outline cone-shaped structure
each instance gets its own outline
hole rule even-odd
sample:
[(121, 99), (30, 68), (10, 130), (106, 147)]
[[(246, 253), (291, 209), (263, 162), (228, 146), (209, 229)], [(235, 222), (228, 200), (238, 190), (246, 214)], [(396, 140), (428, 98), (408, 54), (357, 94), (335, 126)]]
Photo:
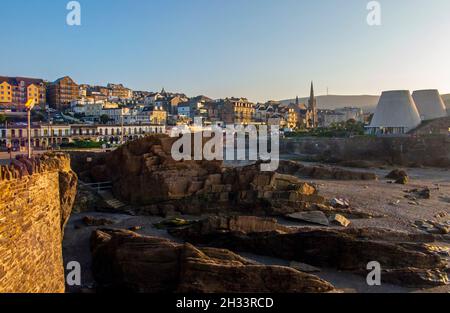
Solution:
[(413, 92), (413, 98), (415, 102), (421, 118), (425, 121), (439, 118), (448, 116), (447, 115), (446, 107), (440, 95), (438, 90), (419, 90)]
[(384, 91), (381, 96), (370, 126), (369, 127), (371, 133), (392, 134), (404, 134), (415, 128), (421, 124), (421, 119), (416, 106), (412, 97), (408, 90), (400, 90), (396, 91)]

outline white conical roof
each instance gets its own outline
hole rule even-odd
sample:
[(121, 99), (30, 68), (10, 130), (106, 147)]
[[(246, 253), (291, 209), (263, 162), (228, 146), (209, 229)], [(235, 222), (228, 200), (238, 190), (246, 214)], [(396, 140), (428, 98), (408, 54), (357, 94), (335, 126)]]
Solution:
[(406, 132), (413, 129), (421, 124), (421, 119), (416, 106), (412, 97), (408, 90), (400, 90), (396, 91), (384, 91), (381, 96), (370, 126), (378, 128), (381, 127), (389, 128), (404, 127)]
[(438, 90), (419, 90), (414, 92), (412, 96), (415, 102), (421, 118), (424, 120), (430, 120), (447, 116), (446, 107), (440, 95)]

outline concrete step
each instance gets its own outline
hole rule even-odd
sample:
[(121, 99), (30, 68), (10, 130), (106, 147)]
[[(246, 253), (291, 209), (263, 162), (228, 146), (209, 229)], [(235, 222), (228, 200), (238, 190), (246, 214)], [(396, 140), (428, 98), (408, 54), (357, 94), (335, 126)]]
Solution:
[(99, 192), (99, 194), (106, 203), (110, 206), (115, 209), (119, 209), (126, 206), (126, 204), (115, 198), (111, 192), (109, 191), (103, 191)]

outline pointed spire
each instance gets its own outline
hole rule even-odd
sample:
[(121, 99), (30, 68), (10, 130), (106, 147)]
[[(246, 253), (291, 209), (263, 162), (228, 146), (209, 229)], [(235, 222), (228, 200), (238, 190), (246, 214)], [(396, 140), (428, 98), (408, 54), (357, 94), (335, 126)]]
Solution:
[(314, 90), (313, 81), (311, 81), (311, 89), (310, 96), (310, 100), (313, 100), (315, 98), (314, 95)]
[(296, 98), (296, 102), (295, 103), (297, 107), (299, 104), (299, 98), (297, 94)]

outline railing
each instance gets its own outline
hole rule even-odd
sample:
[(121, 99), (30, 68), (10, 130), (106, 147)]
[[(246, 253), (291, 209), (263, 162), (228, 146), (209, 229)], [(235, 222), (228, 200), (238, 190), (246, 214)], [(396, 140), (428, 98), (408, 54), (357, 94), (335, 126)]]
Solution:
[(102, 191), (106, 191), (111, 190), (113, 186), (111, 181), (102, 182), (92, 183), (85, 183), (81, 181), (79, 181), (80, 185), (91, 189), (97, 191), (95, 192), (99, 193)]

